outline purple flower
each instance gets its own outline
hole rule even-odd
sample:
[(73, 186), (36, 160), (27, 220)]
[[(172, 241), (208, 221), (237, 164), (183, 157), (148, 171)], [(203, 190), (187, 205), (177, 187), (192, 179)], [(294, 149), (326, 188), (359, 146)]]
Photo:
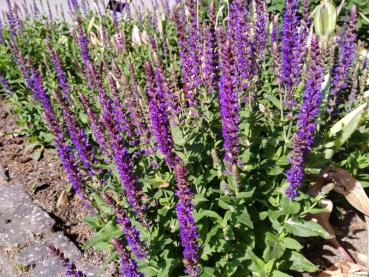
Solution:
[(54, 136), (58, 154), (62, 162), (65, 169), (70, 182), (74, 190), (83, 200), (88, 200), (83, 190), (82, 183), (81, 175), (78, 169), (76, 160), (70, 147), (66, 142), (64, 135), (64, 131), (62, 127), (58, 121), (50, 100), (48, 95), (42, 83), (41, 75), (37, 72), (33, 70), (33, 88), (37, 91), (36, 95), (37, 94), (45, 112), (45, 117), (48, 124)]
[(186, 79), (184, 79), (184, 87), (183, 89), (190, 107), (195, 107), (197, 103), (197, 92), (198, 88), (201, 83), (200, 72), (201, 61), (200, 60), (200, 52), (201, 38), (198, 24), (197, 7), (197, 1), (193, 0), (188, 0), (188, 7), (190, 15), (190, 23), (188, 29), (188, 33), (187, 37), (185, 41), (185, 47), (186, 51), (182, 62), (183, 69), (186, 73)]
[[(154, 135), (155, 135), (157, 143), (161, 152), (164, 156), (167, 162), (170, 167), (174, 167), (176, 159), (174, 152), (174, 145), (173, 140), (170, 129), (170, 124), (167, 115), (167, 109), (166, 105), (164, 101), (165, 98), (163, 88), (161, 83), (157, 83), (158, 78), (155, 78), (152, 66), (147, 61), (145, 64), (145, 70), (148, 86), (147, 90), (149, 97), (149, 108), (151, 121)], [(156, 75), (158, 74), (156, 71)]]
[(144, 220), (144, 215), (146, 208), (140, 201), (143, 195), (143, 192), (137, 183), (137, 179), (134, 175), (134, 165), (130, 154), (124, 144), (124, 141), (117, 127), (118, 125), (115, 120), (114, 111), (111, 98), (106, 93), (99, 75), (97, 73), (93, 65), (91, 63), (90, 74), (96, 82), (96, 85), (99, 89), (99, 96), (103, 111), (102, 112), (101, 119), (108, 132), (110, 139), (110, 144), (117, 171), (120, 177), (120, 179), (124, 187), (128, 202), (133, 209), (136, 215), (142, 220)]
[(318, 115), (321, 102), (321, 84), (323, 80), (323, 71), (320, 62), (321, 55), (320, 57), (319, 43), (316, 37), (313, 37), (311, 44), (311, 60), (308, 72), (309, 78), (306, 83), (303, 95), (303, 102), (298, 116), (297, 129), (298, 130), (293, 137), (293, 150), (289, 162), (291, 166), (287, 173), (287, 181), (289, 185), (285, 193), (291, 200), (297, 196), (299, 187), (301, 186), (304, 174), (303, 165), (306, 157), (310, 151), (313, 143), (313, 137), (316, 126), (316, 119)]
[(65, 97), (68, 99), (70, 99), (70, 86), (66, 76), (63, 70), (60, 62), (60, 58), (56, 51), (53, 49), (50, 43), (51, 42), (48, 42), (48, 46), (51, 56), (54, 68), (57, 75), (57, 77), (60, 87), (61, 88), (63, 92)]
[(14, 13), (13, 7), (12, 6), (10, 0), (7, 0), (8, 10), (6, 13), (10, 30), (12, 40), (16, 40), (15, 39), (17, 35), (18, 23)]
[(3, 89), (9, 97), (10, 93), (11, 95), (11, 90), (9, 84), (5, 78), (3, 78), (0, 74), (0, 83)]
[(232, 51), (229, 39), (227, 39), (224, 29), (220, 29), (220, 36), (221, 49), (220, 56), (221, 56), (220, 63), (220, 70), (221, 74), (219, 87), (220, 91), (219, 99), (220, 103), (220, 110), (222, 126), (222, 135), (224, 140), (224, 144), (223, 146), (225, 154), (224, 158), (228, 165), (229, 170), (233, 164), (237, 164), (239, 151), (239, 139), (238, 135), (239, 113), (240, 108), (238, 100), (238, 92), (236, 88), (236, 82), (234, 79), (234, 74), (233, 70), (234, 66), (234, 59), (232, 55)]
[(192, 214), (194, 208), (192, 202), (192, 193), (189, 185), (186, 179), (186, 169), (182, 163), (177, 163), (175, 166), (175, 174), (177, 186), (176, 195), (179, 199), (176, 207), (177, 217), (179, 222), (180, 228), (180, 235), (182, 247), (184, 248), (183, 253), (183, 258), (185, 267), (185, 271), (189, 276), (194, 277), (199, 276), (199, 267), (198, 263), (199, 257), (199, 251), (198, 234), (195, 221)]
[(0, 44), (3, 44), (4, 42), (3, 34), (4, 28), (3, 23), (0, 17)]
[(296, 57), (296, 53), (298, 41), (296, 38), (298, 37), (298, 31), (297, 27), (298, 23), (297, 10), (298, 4), (298, 0), (289, 0), (291, 1), (286, 1), (286, 5), (284, 15), (282, 33), (281, 56), (281, 70), (282, 68), (281, 80), (284, 86), (286, 93), (286, 101), (287, 105), (291, 107), (293, 105), (292, 94), (292, 88), (296, 81), (295, 80), (297, 74), (296, 70), (298, 69), (298, 58)]
[(132, 249), (132, 252), (136, 255), (138, 259), (142, 259), (142, 258), (147, 256), (147, 253), (145, 248), (143, 244), (140, 239), (138, 230), (133, 226), (126, 210), (122, 209), (114, 200), (113, 198), (106, 194), (105, 193), (105, 198), (109, 205), (114, 209), (117, 223), (121, 225), (125, 238)]
[(251, 60), (254, 55), (253, 45), (252, 45), (248, 34), (250, 26), (247, 20), (248, 12), (247, 8), (243, 0), (236, 0), (231, 3), (230, 7), (228, 28), (230, 33), (229, 37), (232, 49), (232, 55), (236, 58), (234, 59), (236, 72), (235, 72), (234, 76), (239, 76), (237, 87), (239, 84), (241, 88), (246, 89), (248, 88), (250, 79), (253, 74), (255, 74), (256, 66)]
[(218, 81), (219, 77), (218, 64), (219, 62), (217, 37), (215, 27), (215, 20), (216, 22), (214, 7), (213, 2), (210, 7), (210, 17), (208, 25), (205, 28), (205, 39), (203, 53), (203, 59), (202, 74), (204, 83), (208, 86), (208, 93), (216, 93), (218, 90)]
[(115, 108), (114, 115), (115, 120), (118, 124), (120, 126), (119, 131), (122, 132), (122, 131), (126, 133), (128, 137), (129, 138), (135, 140), (133, 137), (133, 133), (132, 128), (126, 117), (124, 108), (121, 101), (119, 91), (117, 87), (116, 83), (112, 75), (113, 74), (109, 74), (108, 78), (113, 97), (113, 104)]
[(82, 25), (81, 20), (78, 16), (77, 21), (79, 29), (79, 43), (81, 51), (83, 61), (85, 66), (87, 65), (89, 60), (90, 60), (89, 43)]
[(355, 31), (356, 29), (357, 11), (356, 6), (353, 6), (350, 17), (349, 26), (344, 26), (342, 31), (338, 42), (339, 48), (339, 55), (337, 63), (334, 66), (332, 70), (332, 83), (330, 93), (328, 99), (328, 105), (327, 109), (328, 113), (338, 113), (340, 109), (336, 107), (343, 102), (339, 100), (341, 99), (340, 94), (343, 90), (347, 89), (348, 85), (347, 80), (349, 76), (349, 72), (353, 64), (355, 58), (356, 40), (356, 35)]
[(256, 16), (254, 29), (255, 31), (255, 41), (256, 45), (255, 45), (258, 56), (262, 58), (264, 56), (264, 52), (266, 47), (267, 39), (267, 18), (268, 16), (266, 8), (266, 4), (264, 0), (256, 0), (255, 2)]
[(145, 276), (141, 273), (137, 272), (137, 266), (135, 262), (131, 257), (129, 253), (125, 247), (119, 239), (112, 239), (112, 243), (118, 254), (120, 258), (120, 267), (121, 265), (120, 272), (122, 273), (127, 277), (143, 277)]
[(62, 252), (53, 245), (47, 245), (48, 252), (52, 255), (56, 257), (61, 261), (63, 265), (66, 269), (65, 276), (69, 277), (86, 277), (87, 275), (80, 271), (78, 271), (73, 261), (65, 257), (64, 253)]
[(79, 97), (84, 108), (87, 114), (93, 135), (95, 138), (100, 150), (105, 156), (105, 158), (110, 159), (111, 155), (111, 153), (107, 144), (103, 128), (98, 120), (96, 115), (92, 108), (91, 107), (89, 102), (83, 94), (80, 94)]

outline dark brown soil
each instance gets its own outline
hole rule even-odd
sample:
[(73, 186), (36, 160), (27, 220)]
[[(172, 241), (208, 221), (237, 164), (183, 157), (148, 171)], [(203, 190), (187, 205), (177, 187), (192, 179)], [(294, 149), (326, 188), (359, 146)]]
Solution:
[[(87, 225), (83, 223), (83, 219), (89, 214), (89, 210), (78, 197), (74, 196), (73, 193), (68, 193), (68, 201), (64, 201), (64, 205), (58, 207), (57, 204), (59, 197), (68, 186), (68, 180), (61, 164), (58, 159), (55, 149), (45, 149), (40, 160), (35, 160), (30, 152), (27, 148), (27, 138), (18, 135), (20, 129), (15, 122), (15, 116), (11, 114), (8, 106), (0, 99), (0, 171), (9, 177), (7, 182), (9, 185), (20, 184), (31, 197), (34, 203), (45, 210), (55, 219), (56, 223), (55, 229), (63, 231), (79, 248), (92, 236), (92, 232)], [(92, 262), (96, 264), (101, 264), (103, 260), (101, 255), (95, 253), (92, 249), (84, 253), (86, 257)]]
[[(366, 266), (365, 257), (366, 259), (368, 248), (368, 241), (365, 217), (358, 212), (347, 206), (344, 211), (343, 209), (338, 210), (334, 210), (331, 216), (330, 221), (339, 242), (351, 255), (356, 263)], [(304, 255), (313, 263), (320, 266), (322, 270), (326, 269), (336, 263), (336, 262), (344, 260), (344, 258), (337, 249), (330, 245), (326, 240), (318, 238), (310, 238), (304, 249)]]

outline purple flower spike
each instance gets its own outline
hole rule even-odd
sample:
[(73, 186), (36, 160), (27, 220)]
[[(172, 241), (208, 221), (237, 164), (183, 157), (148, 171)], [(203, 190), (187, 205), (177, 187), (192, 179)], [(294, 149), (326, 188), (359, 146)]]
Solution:
[(145, 276), (141, 273), (137, 272), (137, 266), (135, 262), (131, 257), (129, 253), (123, 244), (119, 239), (112, 239), (112, 243), (118, 254), (120, 258), (120, 267), (121, 265), (120, 272), (122, 273), (127, 277), (143, 277)]
[(218, 67), (219, 60), (218, 51), (217, 46), (218, 48), (217, 37), (215, 27), (215, 23), (216, 19), (215, 16), (215, 12), (213, 2), (210, 7), (210, 17), (208, 25), (205, 28), (205, 46), (203, 52), (203, 59), (202, 74), (204, 82), (208, 88), (208, 93), (216, 93), (218, 90), (218, 80), (219, 76)]
[(173, 140), (170, 129), (170, 125), (167, 114), (167, 108), (164, 101), (164, 94), (162, 84), (155, 82), (155, 77), (152, 66), (147, 61), (145, 64), (145, 71), (147, 79), (148, 86), (149, 104), (150, 115), (153, 131), (157, 141), (157, 143), (161, 152), (165, 157), (166, 161), (170, 167), (174, 167), (176, 161), (176, 157), (173, 151), (174, 149), (174, 145)]
[(33, 77), (34, 89), (37, 90), (37, 94), (45, 112), (45, 117), (48, 124), (55, 138), (55, 143), (57, 148), (58, 154), (62, 162), (65, 169), (70, 182), (74, 190), (83, 200), (88, 200), (83, 190), (82, 186), (81, 175), (77, 167), (77, 163), (72, 151), (68, 144), (66, 142), (64, 136), (64, 131), (62, 127), (58, 121), (47, 93), (43, 86), (41, 77), (39, 73), (34, 71)]
[(81, 20), (78, 16), (77, 21), (79, 29), (79, 43), (81, 51), (83, 61), (85, 66), (87, 65), (90, 59), (89, 44), (89, 43), (82, 25)]
[(328, 99), (328, 105), (327, 110), (329, 114), (335, 113), (339, 113), (339, 108), (336, 107), (343, 102), (339, 100), (339, 94), (344, 90), (348, 88), (348, 84), (347, 81), (351, 67), (352, 67), (355, 57), (356, 41), (356, 32), (357, 11), (356, 6), (353, 6), (349, 23), (349, 26), (344, 26), (339, 39), (339, 55), (337, 63), (334, 66), (332, 70), (332, 84), (330, 92)]
[(113, 103), (115, 108), (114, 117), (116, 121), (120, 127), (120, 132), (125, 132), (127, 136), (131, 139), (133, 139), (133, 132), (125, 114), (125, 111), (120, 98), (119, 91), (117, 87), (116, 82), (113, 77), (112, 74), (109, 74), (108, 78), (113, 97)]
[(297, 43), (298, 43), (297, 39), (296, 39), (298, 35), (297, 31), (298, 19), (297, 14), (298, 0), (293, 0), (289, 1), (286, 1), (286, 5), (284, 14), (282, 34), (281, 55), (281, 70), (282, 68), (281, 80), (284, 86), (286, 93), (286, 102), (289, 107), (293, 106), (292, 93), (292, 88), (295, 82), (296, 72), (298, 68), (298, 60), (296, 56)]
[(62, 68), (59, 55), (57, 53), (52, 47), (49, 41), (48, 44), (49, 51), (51, 55), (52, 60), (55, 71), (56, 72), (59, 84), (63, 92), (65, 97), (68, 99), (70, 99), (70, 86), (66, 76)]
[(107, 144), (105, 136), (104, 131), (95, 113), (91, 107), (89, 102), (83, 94), (80, 94), (79, 97), (84, 108), (87, 114), (93, 135), (94, 136), (96, 141), (99, 146), (100, 151), (104, 154), (106, 158), (110, 159), (111, 155), (111, 153)]
[(4, 28), (3, 23), (0, 17), (0, 44), (3, 44), (4, 43), (3, 32)]
[(72, 111), (70, 110), (69, 105), (67, 98), (70, 98), (70, 87), (66, 77), (61, 66), (59, 57), (55, 50), (48, 43), (49, 50), (51, 54), (55, 70), (57, 73), (58, 81), (63, 93), (64, 94), (56, 93), (56, 97), (62, 109), (63, 115), (69, 134), (74, 145), (81, 159), (81, 160), (90, 177), (95, 175), (93, 168), (97, 162), (92, 146), (89, 142), (88, 138), (83, 129), (78, 124)]
[(136, 255), (138, 259), (142, 259), (142, 258), (147, 256), (147, 253), (145, 247), (141, 241), (140, 239), (138, 230), (133, 226), (129, 217), (127, 211), (122, 208), (115, 202), (113, 198), (106, 194), (105, 193), (105, 198), (107, 202), (114, 210), (117, 217), (116, 221), (121, 225), (125, 238), (132, 249), (132, 252)]
[(12, 6), (10, 0), (7, 0), (8, 10), (6, 14), (8, 21), (9, 26), (12, 40), (16, 40), (15, 39), (17, 35), (18, 23), (14, 13), (13, 7)]
[(181, 242), (184, 249), (183, 252), (183, 259), (185, 267), (185, 271), (189, 276), (194, 277), (199, 276), (199, 267), (198, 263), (199, 257), (199, 251), (198, 234), (195, 221), (193, 217), (193, 213), (192, 194), (190, 187), (186, 179), (186, 169), (182, 163), (177, 163), (175, 166), (175, 174), (177, 186), (176, 196), (177, 196), (179, 200), (176, 206), (177, 217), (179, 222), (180, 228), (180, 232)]
[(182, 69), (186, 71), (186, 80), (184, 80), (184, 90), (188, 103), (190, 107), (195, 107), (197, 104), (197, 92), (198, 88), (201, 83), (200, 72), (201, 61), (200, 60), (200, 52), (201, 38), (198, 24), (197, 7), (197, 1), (193, 0), (188, 0), (188, 7), (190, 15), (190, 22), (188, 30), (188, 35), (185, 42), (186, 46), (186, 53), (184, 58), (187, 60), (183, 62), (184, 69)]
[(219, 95), (221, 119), (222, 123), (222, 135), (224, 140), (224, 144), (223, 146), (225, 154), (224, 158), (228, 166), (228, 170), (230, 170), (233, 164), (238, 164), (239, 144), (238, 129), (239, 119), (239, 112), (240, 108), (238, 100), (238, 94), (232, 70), (234, 67), (234, 60), (229, 39), (227, 39), (224, 29), (220, 29), (220, 36), (221, 49), (220, 70), (221, 73), (219, 89), (220, 87), (220, 95)]
[(65, 257), (64, 253), (57, 248), (53, 245), (47, 245), (48, 252), (52, 255), (56, 257), (61, 261), (63, 265), (66, 269), (65, 276), (70, 277), (85, 277), (88, 276), (84, 273), (80, 271), (78, 271), (73, 261)]
[(103, 109), (101, 119), (110, 137), (110, 143), (117, 170), (121, 181), (125, 190), (128, 202), (133, 209), (135, 214), (144, 222), (146, 207), (140, 201), (143, 196), (143, 191), (138, 185), (136, 176), (134, 176), (134, 165), (130, 154), (124, 144), (124, 141), (119, 131), (118, 125), (115, 120), (113, 102), (109, 96), (106, 93), (101, 80), (93, 66), (91, 67), (91, 76), (93, 76), (96, 81), (96, 85), (99, 89), (99, 97)]
[(241, 88), (246, 89), (248, 88), (248, 84), (251, 77), (255, 72), (256, 65), (251, 63), (251, 56), (253, 56), (253, 47), (251, 44), (248, 33), (250, 28), (249, 23), (247, 20), (248, 12), (247, 8), (243, 0), (237, 0), (232, 2), (230, 6), (229, 19), (229, 23), (228, 27), (230, 35), (229, 39), (231, 40), (232, 50), (232, 54), (235, 58), (234, 60), (235, 64), (235, 68), (237, 71), (234, 76), (238, 75), (240, 79), (238, 81)]
[(311, 60), (308, 74), (309, 78), (306, 84), (303, 96), (303, 101), (298, 118), (298, 130), (293, 139), (293, 150), (289, 162), (291, 166), (287, 173), (287, 181), (289, 185), (285, 193), (291, 199), (295, 198), (298, 194), (298, 190), (301, 186), (304, 174), (303, 165), (306, 157), (310, 151), (313, 143), (313, 137), (316, 126), (316, 119), (318, 115), (321, 102), (321, 84), (323, 80), (323, 71), (320, 62), (320, 53), (318, 40), (314, 37), (311, 43)]
[(0, 83), (3, 89), (9, 97), (10, 94), (11, 96), (11, 90), (9, 84), (5, 78), (3, 78), (0, 74)]
[(256, 12), (255, 27), (255, 36), (256, 50), (258, 54), (259, 57), (263, 57), (266, 46), (267, 40), (267, 20), (268, 16), (266, 8), (266, 4), (264, 0), (256, 0), (255, 3)]

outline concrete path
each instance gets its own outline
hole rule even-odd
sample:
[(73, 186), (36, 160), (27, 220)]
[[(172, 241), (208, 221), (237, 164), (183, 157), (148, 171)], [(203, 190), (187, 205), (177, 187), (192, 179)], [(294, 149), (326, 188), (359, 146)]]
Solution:
[(45, 211), (33, 204), (29, 196), (25, 193), (21, 187), (17, 186), (2, 184), (0, 179), (0, 277), (51, 277), (64, 276), (65, 270), (60, 259), (51, 255), (47, 249), (47, 245), (53, 245), (64, 253), (65, 257), (75, 262), (77, 268), (87, 274), (87, 276), (108, 276), (99, 271), (99, 268), (86, 262), (77, 247), (61, 232), (56, 232), (53, 230), (55, 222)]

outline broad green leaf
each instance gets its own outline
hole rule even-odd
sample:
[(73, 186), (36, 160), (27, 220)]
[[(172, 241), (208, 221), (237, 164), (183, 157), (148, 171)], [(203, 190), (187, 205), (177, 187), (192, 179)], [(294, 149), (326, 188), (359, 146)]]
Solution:
[(216, 219), (219, 223), (221, 223), (223, 222), (223, 218), (217, 213), (213, 211), (209, 210), (203, 210), (199, 212), (194, 212), (194, 217), (197, 223), (199, 221), (204, 217), (208, 217)]
[(282, 242), (285, 247), (289, 249), (297, 250), (301, 250), (303, 247), (298, 241), (292, 238), (286, 237), (282, 239)]
[(285, 249), (285, 246), (281, 243), (279, 239), (276, 235), (269, 232), (266, 232), (265, 242), (267, 246), (264, 251), (263, 256), (264, 260), (267, 261), (279, 259), (284, 253)]
[(242, 215), (237, 216), (238, 221), (243, 224), (250, 228), (254, 228), (254, 226), (250, 216), (247, 210), (247, 208), (244, 208), (241, 214)]
[(326, 239), (332, 238), (331, 237), (327, 231), (317, 223), (313, 221), (307, 221), (303, 220), (295, 221), (291, 219), (290, 219), (285, 222), (285, 230), (290, 233), (291, 233), (296, 236), (303, 237), (320, 236)]
[(297, 252), (293, 251), (291, 256), (290, 261), (293, 262), (291, 266), (291, 270), (294, 270), (300, 272), (314, 272), (318, 270), (319, 268), (320, 267), (316, 266), (308, 260), (301, 254)]
[(179, 126), (175, 125), (172, 125), (171, 127), (171, 131), (173, 138), (174, 142), (176, 145), (183, 146), (185, 144), (185, 140), (183, 136), (183, 134)]
[(96, 245), (97, 243), (104, 242), (110, 242), (112, 238), (118, 238), (123, 234), (119, 225), (111, 221), (110, 220), (107, 224), (88, 241), (83, 245), (83, 249), (88, 249), (92, 246)]
[(289, 275), (278, 270), (274, 270), (272, 273), (271, 277), (291, 277), (291, 275)]
[[(362, 121), (362, 117), (367, 106), (367, 103), (361, 105), (353, 111), (348, 114), (334, 125), (332, 127), (329, 132), (329, 137), (337, 136), (334, 140), (324, 145), (325, 149), (324, 153), (326, 159), (330, 159), (333, 155), (336, 149), (342, 146), (351, 136), (359, 126), (360, 122)], [(338, 136), (338, 132), (341, 132)]]
[(264, 261), (255, 255), (252, 250), (248, 248), (246, 251), (247, 255), (251, 260), (252, 262), (250, 266), (249, 265), (249, 269), (253, 271), (253, 272), (260, 273), (265, 273), (265, 265)]

